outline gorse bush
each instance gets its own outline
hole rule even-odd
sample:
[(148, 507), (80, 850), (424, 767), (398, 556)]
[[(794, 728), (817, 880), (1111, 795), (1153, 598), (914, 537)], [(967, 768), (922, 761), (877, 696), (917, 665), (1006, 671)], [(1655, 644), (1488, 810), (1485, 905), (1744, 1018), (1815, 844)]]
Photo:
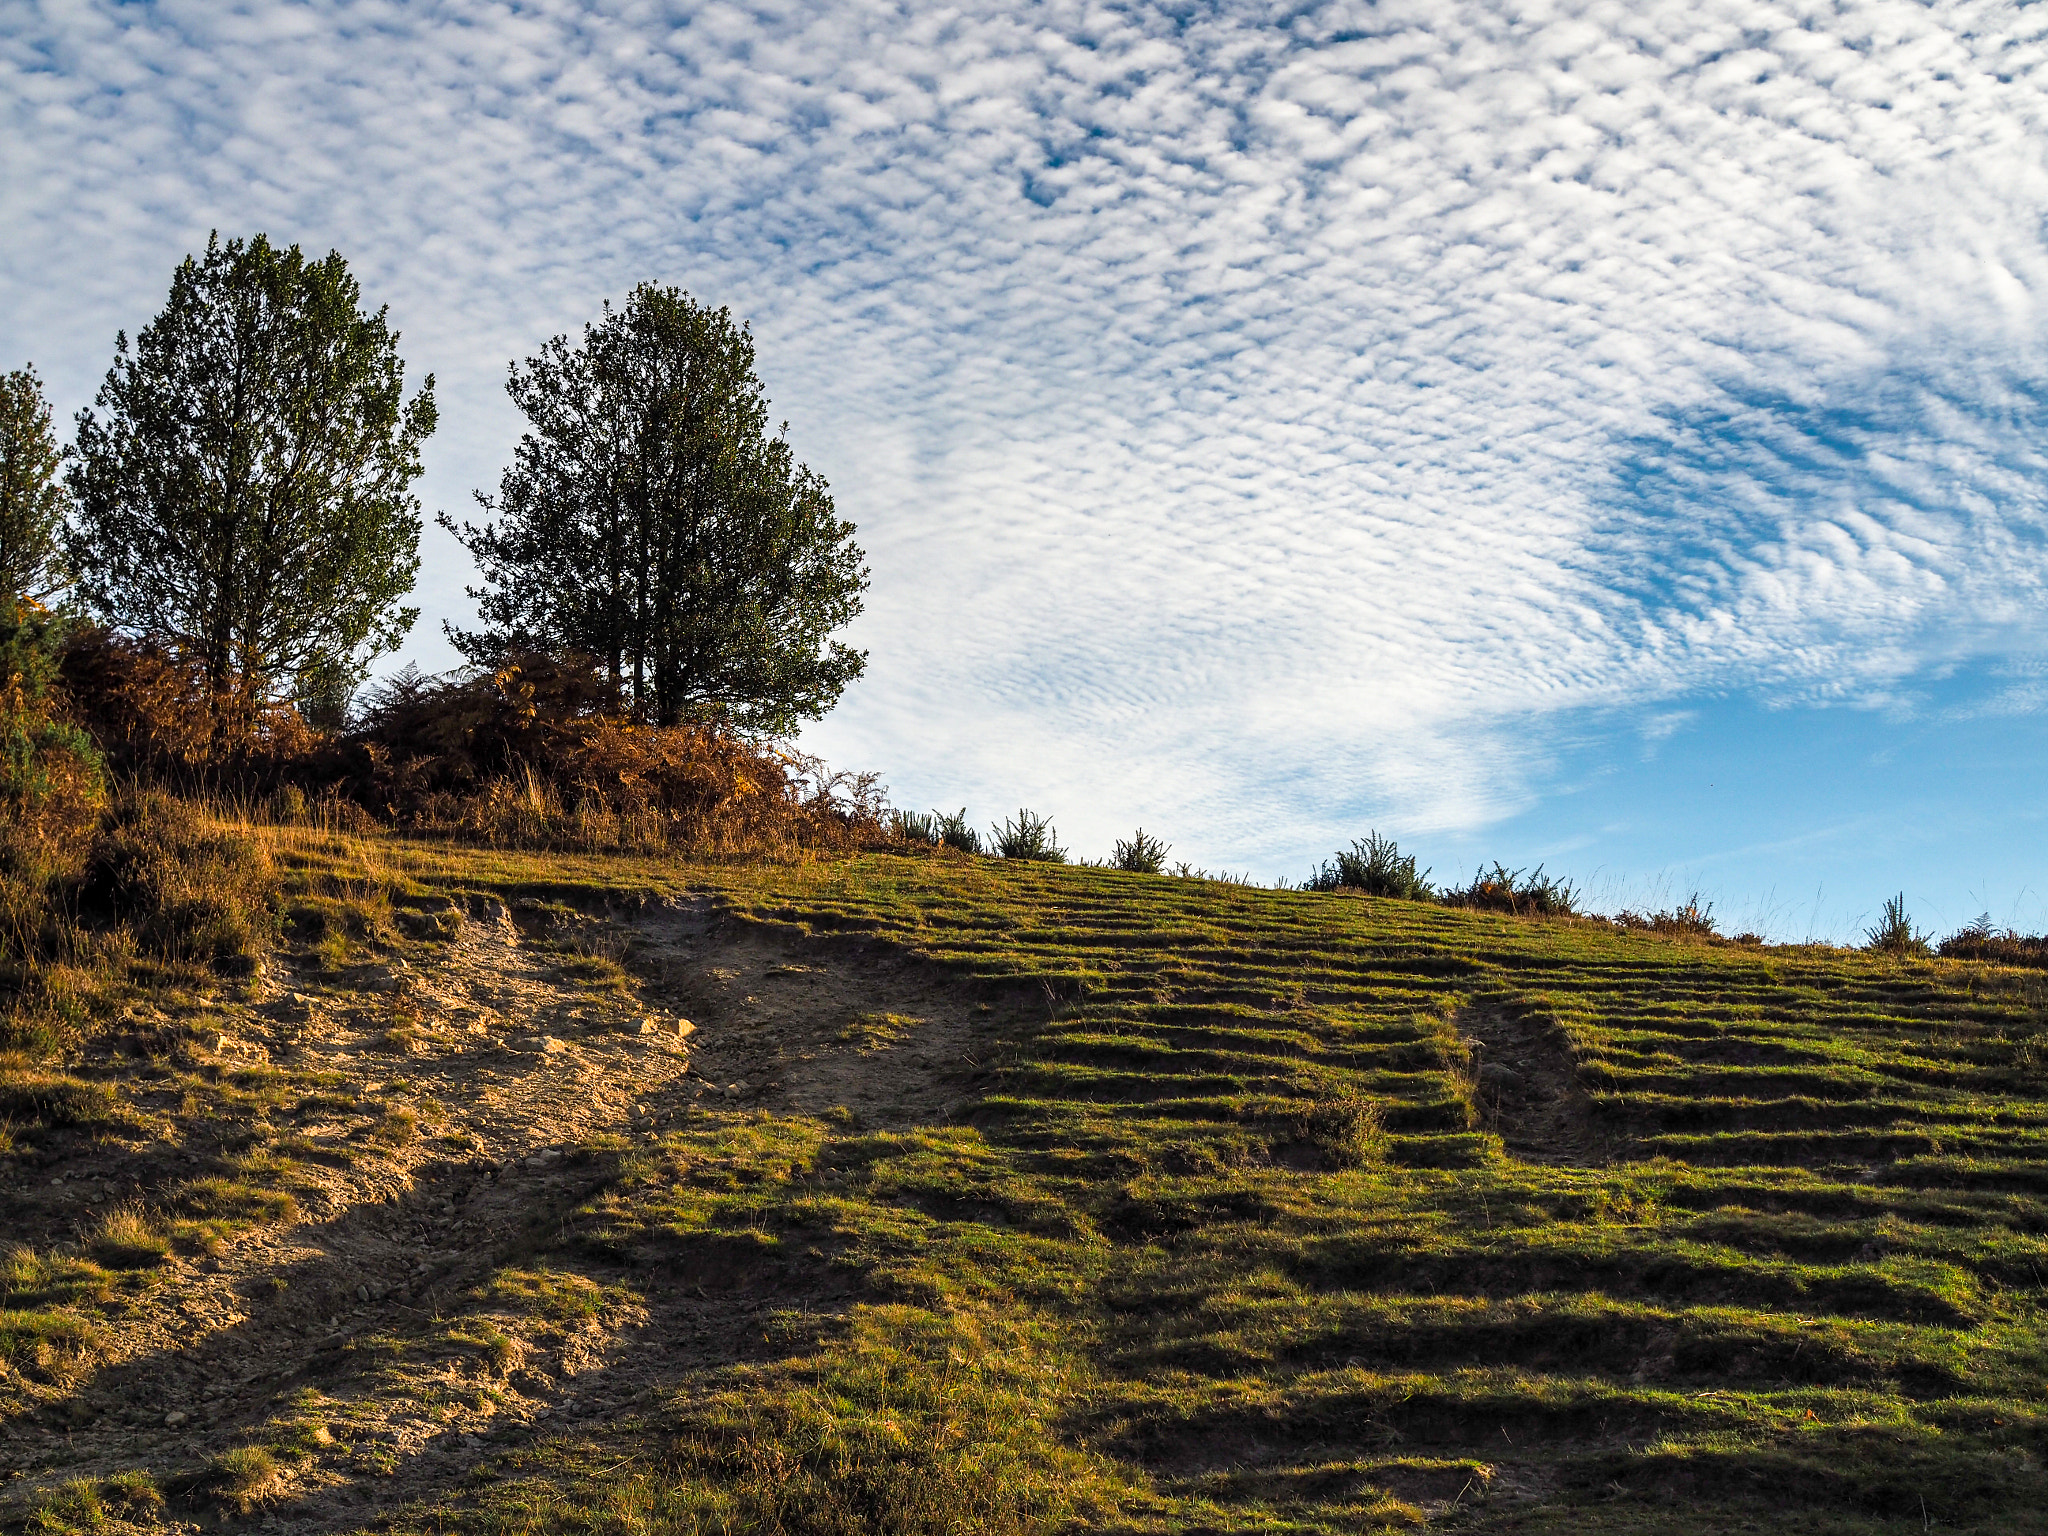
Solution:
[(1885, 902), (1880, 921), (1867, 930), (1865, 948), (1873, 952), (1912, 957), (1926, 956), (1932, 953), (1927, 935), (1916, 930), (1906, 910), (1902, 892)]
[(1444, 891), (1440, 898), (1446, 905), (1540, 917), (1567, 916), (1576, 914), (1578, 895), (1576, 887), (1564, 878), (1546, 876), (1542, 865), (1531, 871), (1510, 870), (1498, 862), (1477, 872), (1468, 886)]
[(897, 836), (907, 842), (935, 847), (942, 844), (938, 812), (924, 813), (898, 810), (894, 815), (893, 824)]
[(946, 845), (966, 854), (979, 855), (986, 850), (978, 830), (968, 823), (966, 808), (962, 807), (958, 812), (944, 815), (935, 812), (940, 840)]
[(928, 813), (901, 811), (893, 813), (893, 823), (898, 837), (905, 841), (931, 847), (950, 847), (969, 854), (983, 853), (983, 844), (978, 832), (968, 824), (965, 807), (958, 812), (949, 814), (934, 810)]
[(1005, 859), (1065, 864), (1069, 852), (1057, 844), (1055, 827), (1050, 820), (1026, 808), (1021, 808), (1015, 821), (1006, 818), (1002, 824), (992, 828), (995, 851)]
[(1363, 840), (1354, 841), (1350, 849), (1338, 852), (1333, 861), (1322, 864), (1304, 883), (1304, 889), (1322, 891), (1353, 889), (1368, 895), (1411, 900), (1429, 900), (1434, 894), (1426, 871), (1418, 872), (1416, 858), (1402, 855), (1393, 839), (1383, 837), (1374, 830)]
[(1130, 840), (1117, 840), (1111, 862), (1114, 867), (1122, 871), (1160, 875), (1166, 868), (1166, 858), (1171, 846), (1139, 828)]
[(1616, 914), (1614, 921), (1625, 929), (1673, 937), (1710, 938), (1718, 937), (1717, 923), (1712, 915), (1712, 903), (1702, 907), (1699, 892), (1693, 892), (1681, 907), (1647, 914), (1626, 910)]

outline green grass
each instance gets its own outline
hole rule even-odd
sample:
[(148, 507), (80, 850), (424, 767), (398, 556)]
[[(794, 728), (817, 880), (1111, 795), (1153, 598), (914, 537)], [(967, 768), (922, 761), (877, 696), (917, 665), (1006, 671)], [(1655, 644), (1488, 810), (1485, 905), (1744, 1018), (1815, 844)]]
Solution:
[[(393, 1528), (535, 1536), (545, 1532), (1337, 1531), (1694, 1532), (2048, 1531), (2048, 1103), (2048, 990), (2037, 973), (1918, 956), (1729, 944), (1405, 902), (938, 853), (767, 867), (303, 837), (276, 856), (292, 883), (343, 914), (297, 943), (421, 944), (346, 913), (481, 891), (584, 910), (623, 897), (702, 891), (752, 921), (914, 953), (983, 1003), (978, 1071), (928, 1123), (882, 1126), (709, 1101), (677, 1129), (600, 1151), (610, 1181), (480, 1300), (570, 1332), (628, 1312), (677, 1278), (717, 1317), (750, 1319), (676, 1365), (673, 1384), (589, 1442), (543, 1435)], [(49, 1332), (105, 1272), (19, 1257), (0, 1343), (17, 1370), (62, 1372), (85, 1341)], [(274, 1104), (399, 1113), (324, 1084), (184, 1074), (174, 1088), (225, 1129)], [(186, 1185), (178, 1209), (227, 1224), (284, 1215), (259, 1147), (233, 1177)], [(886, 1055), (926, 1026), (905, 1014), (852, 1013), (840, 1049)], [(579, 979), (631, 989), (635, 956), (594, 934), (588, 951), (618, 968)], [(514, 1352), (472, 1329), (464, 1349), (506, 1368)], [(269, 1495), (262, 1479), (223, 1502), (253, 1509)]]
[[(1457, 1529), (2043, 1530), (2047, 1127), (2031, 1043), (2042, 1025), (2037, 991), (1995, 968), (1828, 950), (1711, 945), (1385, 901), (1031, 865), (876, 857), (721, 877), (724, 899), (764, 923), (885, 938), (1036, 1012), (1018, 1045), (954, 1122), (877, 1135), (790, 1116), (735, 1114), (667, 1144), (665, 1167), (595, 1204), (590, 1231), (612, 1252), (681, 1250), (749, 1275), (842, 1271), (875, 1306), (909, 1308), (925, 1328), (1027, 1318), (1067, 1363), (1042, 1401), (1041, 1433), (1074, 1455), (1061, 1508), (1102, 1507), (1138, 1528), (1359, 1530), (1432, 1518)], [(858, 1308), (818, 1327), (810, 1359), (830, 1362), (879, 1347)], [(1546, 1095), (1488, 1096), (1483, 1061), (1506, 1053)], [(758, 1394), (762, 1414), (789, 1413), (785, 1386), (736, 1375), (721, 1391)], [(694, 1431), (674, 1442), (678, 1470), (700, 1466)]]

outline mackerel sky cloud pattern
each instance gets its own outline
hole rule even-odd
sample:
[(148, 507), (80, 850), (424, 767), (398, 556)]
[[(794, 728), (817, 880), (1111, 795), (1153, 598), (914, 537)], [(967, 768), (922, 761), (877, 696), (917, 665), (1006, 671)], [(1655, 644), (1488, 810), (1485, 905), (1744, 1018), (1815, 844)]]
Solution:
[[(1089, 850), (1143, 819), (1197, 857), (1277, 873), (1374, 823), (1417, 835), (1479, 827), (1539, 794), (1548, 743), (1588, 710), (1672, 715), (1703, 689), (1784, 703), (1912, 706), (1917, 678), (1964, 661), (2032, 658), (2044, 640), (2043, 238), (2048, 209), (2048, 7), (1941, 3), (1253, 4), (296, 4), (24, 2), (0, 22), (0, 347), (39, 363), (66, 413), (87, 400), (117, 330), (155, 312), (175, 261), (216, 226), (340, 248), (402, 329), (411, 366), (440, 376), (445, 427), (430, 456), (431, 504), (456, 509), (494, 480), (518, 428), (500, 393), (504, 364), (646, 278), (676, 282), (753, 320), (771, 395), (871, 551), (870, 677), (811, 739), (837, 760), (880, 767), (909, 804), (1040, 805)], [(462, 614), (460, 560), (445, 541), (429, 550), (428, 616)], [(2025, 675), (1979, 709), (2032, 710), (2039, 682)], [(419, 658), (446, 661), (423, 625)]]

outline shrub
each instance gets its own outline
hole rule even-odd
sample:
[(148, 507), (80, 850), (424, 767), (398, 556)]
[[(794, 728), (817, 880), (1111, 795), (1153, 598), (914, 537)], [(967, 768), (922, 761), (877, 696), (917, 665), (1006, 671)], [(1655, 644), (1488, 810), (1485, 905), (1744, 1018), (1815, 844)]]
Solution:
[(978, 830), (968, 824), (966, 808), (962, 807), (958, 812), (944, 815), (935, 812), (941, 841), (946, 845), (966, 854), (979, 855), (986, 851)]
[(1865, 931), (1866, 951), (1891, 955), (1923, 957), (1932, 953), (1928, 940), (1929, 936), (1915, 929), (1906, 911), (1902, 892), (1886, 901), (1880, 922)]
[(995, 851), (1005, 859), (1054, 863), (1066, 863), (1069, 852), (1057, 844), (1055, 827), (1050, 820), (1026, 808), (1021, 808), (1015, 821), (1006, 818), (1000, 826), (991, 828)]
[(951, 847), (965, 853), (979, 855), (985, 850), (978, 832), (968, 824), (964, 806), (959, 812), (950, 814), (933, 811), (926, 813), (900, 811), (892, 813), (892, 823), (899, 840), (931, 847)]
[(683, 847), (702, 852), (754, 851), (785, 846), (842, 848), (886, 841), (893, 828), (875, 777), (831, 772), (822, 763), (732, 730), (716, 717), (669, 727), (649, 727), (622, 716), (616, 688), (585, 658), (517, 653), (497, 667), (427, 677), (409, 668), (367, 695), (352, 729), (315, 767), (334, 787), (379, 814), (419, 830), (453, 832), (493, 843), (549, 847)]
[(57, 682), (64, 713), (86, 731), (117, 778), (189, 792), (230, 789), (255, 790), (273, 783), (309, 760), (322, 740), (289, 704), (213, 687), (203, 660), (189, 652), (91, 627), (67, 634), (58, 661)]
[(32, 829), (36, 838), (58, 842), (76, 839), (92, 825), (105, 799), (104, 765), (88, 734), (60, 714), (62, 699), (56, 696), (57, 655), (65, 634), (59, 621), (32, 604), (0, 602), (0, 808), (18, 828)]
[(1468, 887), (1443, 891), (1440, 899), (1447, 905), (1541, 917), (1575, 915), (1578, 891), (1567, 879), (1546, 876), (1540, 864), (1533, 872), (1511, 871), (1498, 862), (1476, 873)]
[(1139, 828), (1129, 841), (1118, 840), (1115, 845), (1112, 861), (1115, 868), (1129, 872), (1159, 874), (1166, 870), (1166, 858), (1171, 846)]
[(1699, 894), (1695, 891), (1683, 906), (1671, 910), (1647, 914), (1624, 910), (1615, 916), (1614, 921), (1624, 929), (1675, 937), (1709, 938), (1718, 937), (1717, 925), (1712, 915), (1712, 903), (1701, 908)]
[(1402, 855), (1393, 839), (1383, 837), (1374, 830), (1363, 840), (1354, 841), (1350, 849), (1338, 852), (1333, 861), (1322, 864), (1304, 883), (1303, 889), (1318, 891), (1353, 889), (1368, 895), (1410, 900), (1427, 900), (1434, 894), (1426, 871), (1418, 872), (1416, 858)]
[(249, 839), (216, 825), (200, 808), (155, 790), (132, 794), (117, 806), (93, 842), (80, 887), (80, 909), (89, 919), (130, 928), (144, 952), (166, 961), (202, 964), (225, 976), (251, 973), (278, 931), (277, 881), (265, 853)]
[(2009, 965), (2048, 968), (2048, 936), (2027, 936), (2010, 929), (1999, 931), (1992, 927), (1990, 917), (1988, 912), (1940, 942), (1934, 951), (1944, 958), (1981, 960)]
[(927, 813), (904, 811), (897, 811), (892, 819), (896, 836), (903, 841), (934, 847), (943, 844), (940, 815), (936, 812)]

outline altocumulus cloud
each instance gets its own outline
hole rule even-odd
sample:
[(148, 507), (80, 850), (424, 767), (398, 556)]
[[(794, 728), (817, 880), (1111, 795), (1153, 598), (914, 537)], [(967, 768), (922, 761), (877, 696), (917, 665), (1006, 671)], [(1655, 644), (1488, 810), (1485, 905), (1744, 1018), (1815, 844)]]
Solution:
[[(1141, 817), (1212, 861), (1296, 862), (1367, 817), (1413, 829), (1472, 827), (1525, 798), (1549, 733), (1575, 711), (1657, 705), (1709, 688), (1798, 702), (1886, 700), (1929, 666), (2038, 651), (2043, 575), (2042, 222), (2048, 214), (2047, 11), (2014, 5), (1873, 3), (1185, 4), (299, 4), (45, 0), (0, 19), (0, 346), (41, 363), (68, 408), (88, 397), (115, 330), (155, 311), (173, 262), (215, 226), (343, 249), (443, 387), (430, 491), (444, 507), (491, 483), (517, 429), (498, 393), (503, 364), (644, 278), (678, 282), (751, 318), (799, 452), (830, 476), (872, 553), (871, 676), (813, 739), (839, 759), (883, 768), (905, 798), (1046, 805), (1088, 846)], [(460, 612), (461, 567), (437, 545), (428, 612)]]

